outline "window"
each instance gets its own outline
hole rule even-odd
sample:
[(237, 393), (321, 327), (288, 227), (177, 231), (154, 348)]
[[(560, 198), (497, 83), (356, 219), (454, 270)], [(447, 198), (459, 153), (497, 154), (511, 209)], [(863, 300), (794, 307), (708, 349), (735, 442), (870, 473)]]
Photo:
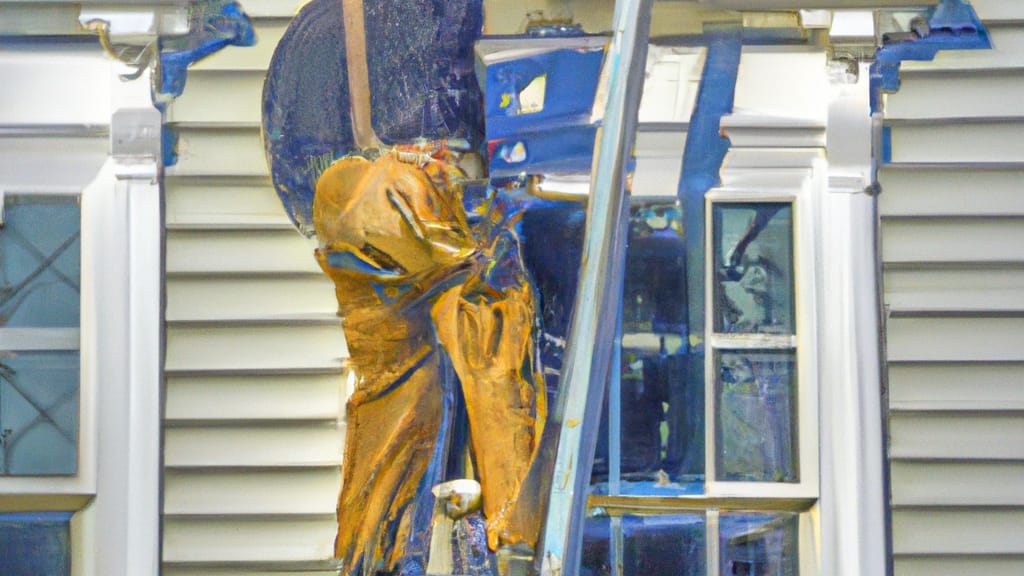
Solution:
[[(765, 574), (804, 575), (813, 573), (815, 550), (812, 518), (818, 495), (816, 360), (813, 316), (814, 277), (809, 222), (811, 170), (801, 170), (767, 188), (729, 184), (706, 194), (705, 285), (687, 289), (684, 220), (676, 199), (634, 199), (627, 256), (627, 278), (624, 290), (621, 374), (613, 385), (594, 469), (589, 521), (585, 528), (582, 573), (630, 576), (684, 575), (719, 576)], [(686, 345), (688, 300), (704, 301), (706, 324), (703, 352), (688, 353)]]
[(3, 225), (0, 229), (0, 475), (20, 476), (74, 475), (78, 468), (80, 281), (80, 212), (78, 195), (34, 195), (8, 195), (3, 204)]

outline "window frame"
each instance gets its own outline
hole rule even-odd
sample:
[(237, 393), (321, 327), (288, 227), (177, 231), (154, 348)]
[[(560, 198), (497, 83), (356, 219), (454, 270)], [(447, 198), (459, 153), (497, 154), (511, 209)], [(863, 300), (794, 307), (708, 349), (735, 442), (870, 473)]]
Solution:
[(0, 349), (14, 351), (78, 351), (80, 364), (78, 385), (79, 395), (76, 473), (64, 475), (30, 475), (0, 476), (0, 509), (7, 511), (51, 511), (74, 510), (81, 509), (96, 492), (96, 438), (95, 430), (97, 345), (89, 335), (94, 333), (98, 314), (93, 275), (86, 272), (94, 266), (94, 257), (104, 251), (94, 231), (99, 229), (98, 224), (90, 224), (90, 220), (96, 218), (95, 211), (91, 208), (94, 182), (83, 187), (62, 185), (48, 186), (8, 186), (4, 191), (5, 200), (15, 196), (77, 197), (80, 208), (80, 296), (80, 312), (78, 328), (0, 328)]
[[(705, 333), (704, 391), (705, 395), (705, 477), (703, 494), (662, 496), (620, 495), (590, 495), (587, 507), (592, 511), (599, 509), (610, 517), (611, 545), (609, 551), (617, 565), (621, 566), (624, 543), (622, 517), (628, 515), (642, 516), (692, 513), (704, 515), (706, 576), (721, 576), (720, 522), (722, 513), (797, 513), (798, 564), (800, 576), (818, 575), (821, 554), (820, 533), (819, 393), (818, 290), (816, 234), (816, 198), (825, 191), (824, 164), (815, 161), (809, 168), (769, 168), (723, 172), (723, 184), (705, 193), (704, 263)], [(714, 352), (720, 349), (719, 342), (744, 340), (747, 348), (756, 348), (765, 341), (764, 335), (749, 335), (722, 340), (714, 333), (714, 277), (712, 209), (716, 203), (791, 203), (793, 224), (794, 336), (782, 336), (793, 340), (791, 349), (797, 351), (798, 444), (800, 480), (796, 483), (719, 481), (714, 479), (715, 394), (716, 390)]]
[[(746, 182), (712, 189), (705, 196), (705, 293), (705, 493), (710, 497), (784, 499), (816, 501), (819, 496), (817, 338), (815, 307), (816, 303), (816, 289), (813, 221), (810, 209), (813, 181), (811, 170), (803, 174), (795, 173), (761, 186)], [(797, 442), (799, 481), (794, 483), (725, 481), (716, 479), (716, 410), (717, 396), (716, 351), (740, 349), (766, 349), (793, 350), (796, 356), (797, 406)], [(713, 208), (718, 205), (739, 203), (789, 203), (792, 207), (793, 247), (793, 263), (794, 335), (722, 334), (716, 332)], [(785, 338), (789, 338), (788, 345), (778, 346)]]

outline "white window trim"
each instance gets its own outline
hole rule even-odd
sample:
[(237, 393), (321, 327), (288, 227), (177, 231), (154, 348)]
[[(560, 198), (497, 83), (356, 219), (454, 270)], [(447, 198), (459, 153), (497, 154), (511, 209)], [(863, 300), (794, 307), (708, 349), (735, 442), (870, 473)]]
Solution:
[[(124, 67), (104, 56), (97, 45), (63, 44), (56, 53), (48, 43), (36, 49), (22, 47), (6, 52), (0, 62), (19, 96), (0, 109), (0, 141), (12, 136), (24, 139), (4, 144), (11, 153), (0, 171), (0, 188), (8, 193), (81, 194), (81, 268), (79, 465), (74, 477), (33, 476), (0, 478), (0, 512), (58, 510), (74, 512), (71, 523), (72, 575), (77, 576), (142, 576), (159, 573), (160, 402), (162, 229), (158, 173), (159, 121), (139, 132), (126, 134), (122, 130), (138, 128), (131, 120), (137, 116), (118, 117), (117, 112), (126, 109), (147, 110), (151, 119), (160, 117), (151, 104), (149, 71), (131, 84), (118, 79)], [(51, 151), (48, 142), (68, 135), (75, 145)], [(148, 137), (155, 145), (148, 151), (138, 145)], [(38, 169), (45, 161), (53, 164), (52, 172)], [(89, 98), (79, 99), (80, 91), (87, 90)], [(128, 155), (119, 153), (127, 142)]]
[[(62, 329), (32, 328), (0, 328), (0, 349), (16, 351), (78, 351), (80, 355), (79, 400), (79, 421), (76, 452), (78, 463), (75, 474), (54, 476), (22, 475), (0, 477), (0, 510), (60, 511), (80, 508), (95, 494), (96, 480), (95, 460), (96, 446), (94, 430), (92, 426), (95, 398), (94, 355), (82, 346), (84, 340), (81, 336), (95, 320), (95, 309), (88, 304), (95, 301), (91, 296), (93, 286), (84, 273), (81, 278), (79, 327)], [(94, 249), (95, 238), (85, 232), (85, 212), (84, 189), (75, 187), (18, 186), (3, 183), (3, 196), (76, 196), (81, 204), (80, 231), (81, 268), (85, 269), (85, 259)]]
[[(705, 195), (705, 484), (708, 497), (818, 499), (818, 401), (817, 356), (815, 252), (812, 210), (811, 206), (815, 184), (820, 182), (813, 174), (823, 169), (819, 166), (814, 169), (785, 175), (781, 180), (768, 186), (742, 182), (713, 189)], [(799, 481), (794, 483), (721, 481), (715, 479), (716, 465), (716, 393), (715, 352), (720, 349), (741, 349), (746, 348), (793, 348), (797, 358), (797, 418), (799, 465)], [(787, 203), (792, 206), (795, 321), (795, 336), (728, 335), (717, 334), (714, 329), (715, 308), (712, 206), (717, 204), (750, 203)], [(778, 347), (784, 340), (787, 347)]]

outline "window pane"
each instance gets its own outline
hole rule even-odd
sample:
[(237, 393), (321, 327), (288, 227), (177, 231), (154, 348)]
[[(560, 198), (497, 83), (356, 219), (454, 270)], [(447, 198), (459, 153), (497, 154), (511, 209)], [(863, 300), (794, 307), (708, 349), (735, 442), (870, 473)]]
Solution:
[(799, 480), (797, 428), (796, 356), (794, 351), (760, 350), (717, 352), (715, 366), (717, 377), (716, 474), (718, 479), (728, 481), (794, 482)]
[(79, 353), (75, 352), (0, 352), (0, 475), (71, 475), (77, 472)]
[(705, 519), (703, 513), (665, 516), (627, 516), (622, 518), (624, 539), (623, 564), (623, 576), (704, 576), (706, 572), (706, 540)]
[(580, 568), (580, 576), (610, 576), (612, 572), (612, 565), (614, 561), (611, 554), (612, 544), (611, 519), (607, 517), (590, 517), (585, 520), (584, 526), (583, 547)]
[(660, 200), (633, 201), (630, 220), (623, 304), (623, 343), (621, 372), (622, 418), (621, 465), (624, 479), (663, 481), (666, 474), (675, 483), (685, 484), (702, 483), (704, 471), (704, 416), (703, 379), (691, 378), (688, 372), (687, 326), (686, 249), (681, 208), (676, 200)]
[(713, 206), (713, 241), (715, 308), (715, 331), (722, 333), (794, 334), (794, 291), (792, 205), (788, 203), (718, 203)]
[(70, 574), (70, 533), (69, 524), (71, 515), (67, 513), (33, 513), (29, 514), (0, 514), (0, 574), (7, 576), (66, 576)]
[(77, 197), (50, 197), (34, 196), (7, 196), (4, 209), (5, 224), (0, 229), (0, 327), (75, 327), (79, 326), (80, 276), (80, 210)]
[[(631, 206), (623, 303), (623, 328), (620, 372), (621, 392), (619, 403), (621, 416), (620, 459), (622, 479), (632, 483), (622, 486), (622, 493), (645, 493), (650, 487), (663, 496), (669, 490), (685, 493), (702, 493), (704, 472), (704, 395), (702, 374), (694, 374), (690, 367), (686, 338), (687, 332), (686, 250), (681, 209), (676, 199), (634, 199)], [(594, 467), (595, 481), (602, 481), (608, 472), (607, 419), (602, 424)]]
[(720, 543), (721, 575), (726, 576), (758, 576), (762, 575), (783, 576), (797, 576), (799, 572), (798, 541), (798, 515), (794, 513), (773, 514), (745, 512), (727, 513), (720, 514)]
[[(706, 525), (703, 513), (690, 514), (649, 516), (621, 516), (622, 544), (622, 576), (706, 576)], [(581, 574), (588, 576), (602, 576), (611, 574), (614, 536), (611, 525), (612, 520), (607, 517), (587, 518), (584, 533), (584, 544)]]

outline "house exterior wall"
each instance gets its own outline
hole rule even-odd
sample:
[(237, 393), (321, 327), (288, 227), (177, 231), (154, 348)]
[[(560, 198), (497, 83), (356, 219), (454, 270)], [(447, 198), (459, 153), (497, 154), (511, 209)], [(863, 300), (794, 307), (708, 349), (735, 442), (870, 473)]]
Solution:
[(166, 123), (178, 136), (178, 161), (166, 171), (166, 394), (164, 438), (162, 573), (166, 576), (265, 574), (332, 574), (336, 525), (335, 509), (339, 485), (346, 381), (343, 361), (347, 354), (332, 283), (322, 274), (313, 257), (314, 245), (293, 228), (271, 183), (259, 133), (263, 80), (274, 49), (301, 1), (242, 1), (255, 27), (257, 42), (253, 47), (229, 47), (190, 68), (184, 93), (167, 109)]
[(885, 98), (885, 122), (891, 132), (892, 160), (880, 172), (881, 251), (886, 322), (893, 564), (895, 576), (974, 574), (999, 575), (1020, 574), (1024, 567), (1024, 399), (1024, 237), (1024, 194), (1020, 194), (1024, 165), (1024, 5), (1015, 0), (973, 0), (972, 4), (990, 32), (994, 49), (941, 53), (931, 62), (905, 62), (902, 66), (900, 91)]

